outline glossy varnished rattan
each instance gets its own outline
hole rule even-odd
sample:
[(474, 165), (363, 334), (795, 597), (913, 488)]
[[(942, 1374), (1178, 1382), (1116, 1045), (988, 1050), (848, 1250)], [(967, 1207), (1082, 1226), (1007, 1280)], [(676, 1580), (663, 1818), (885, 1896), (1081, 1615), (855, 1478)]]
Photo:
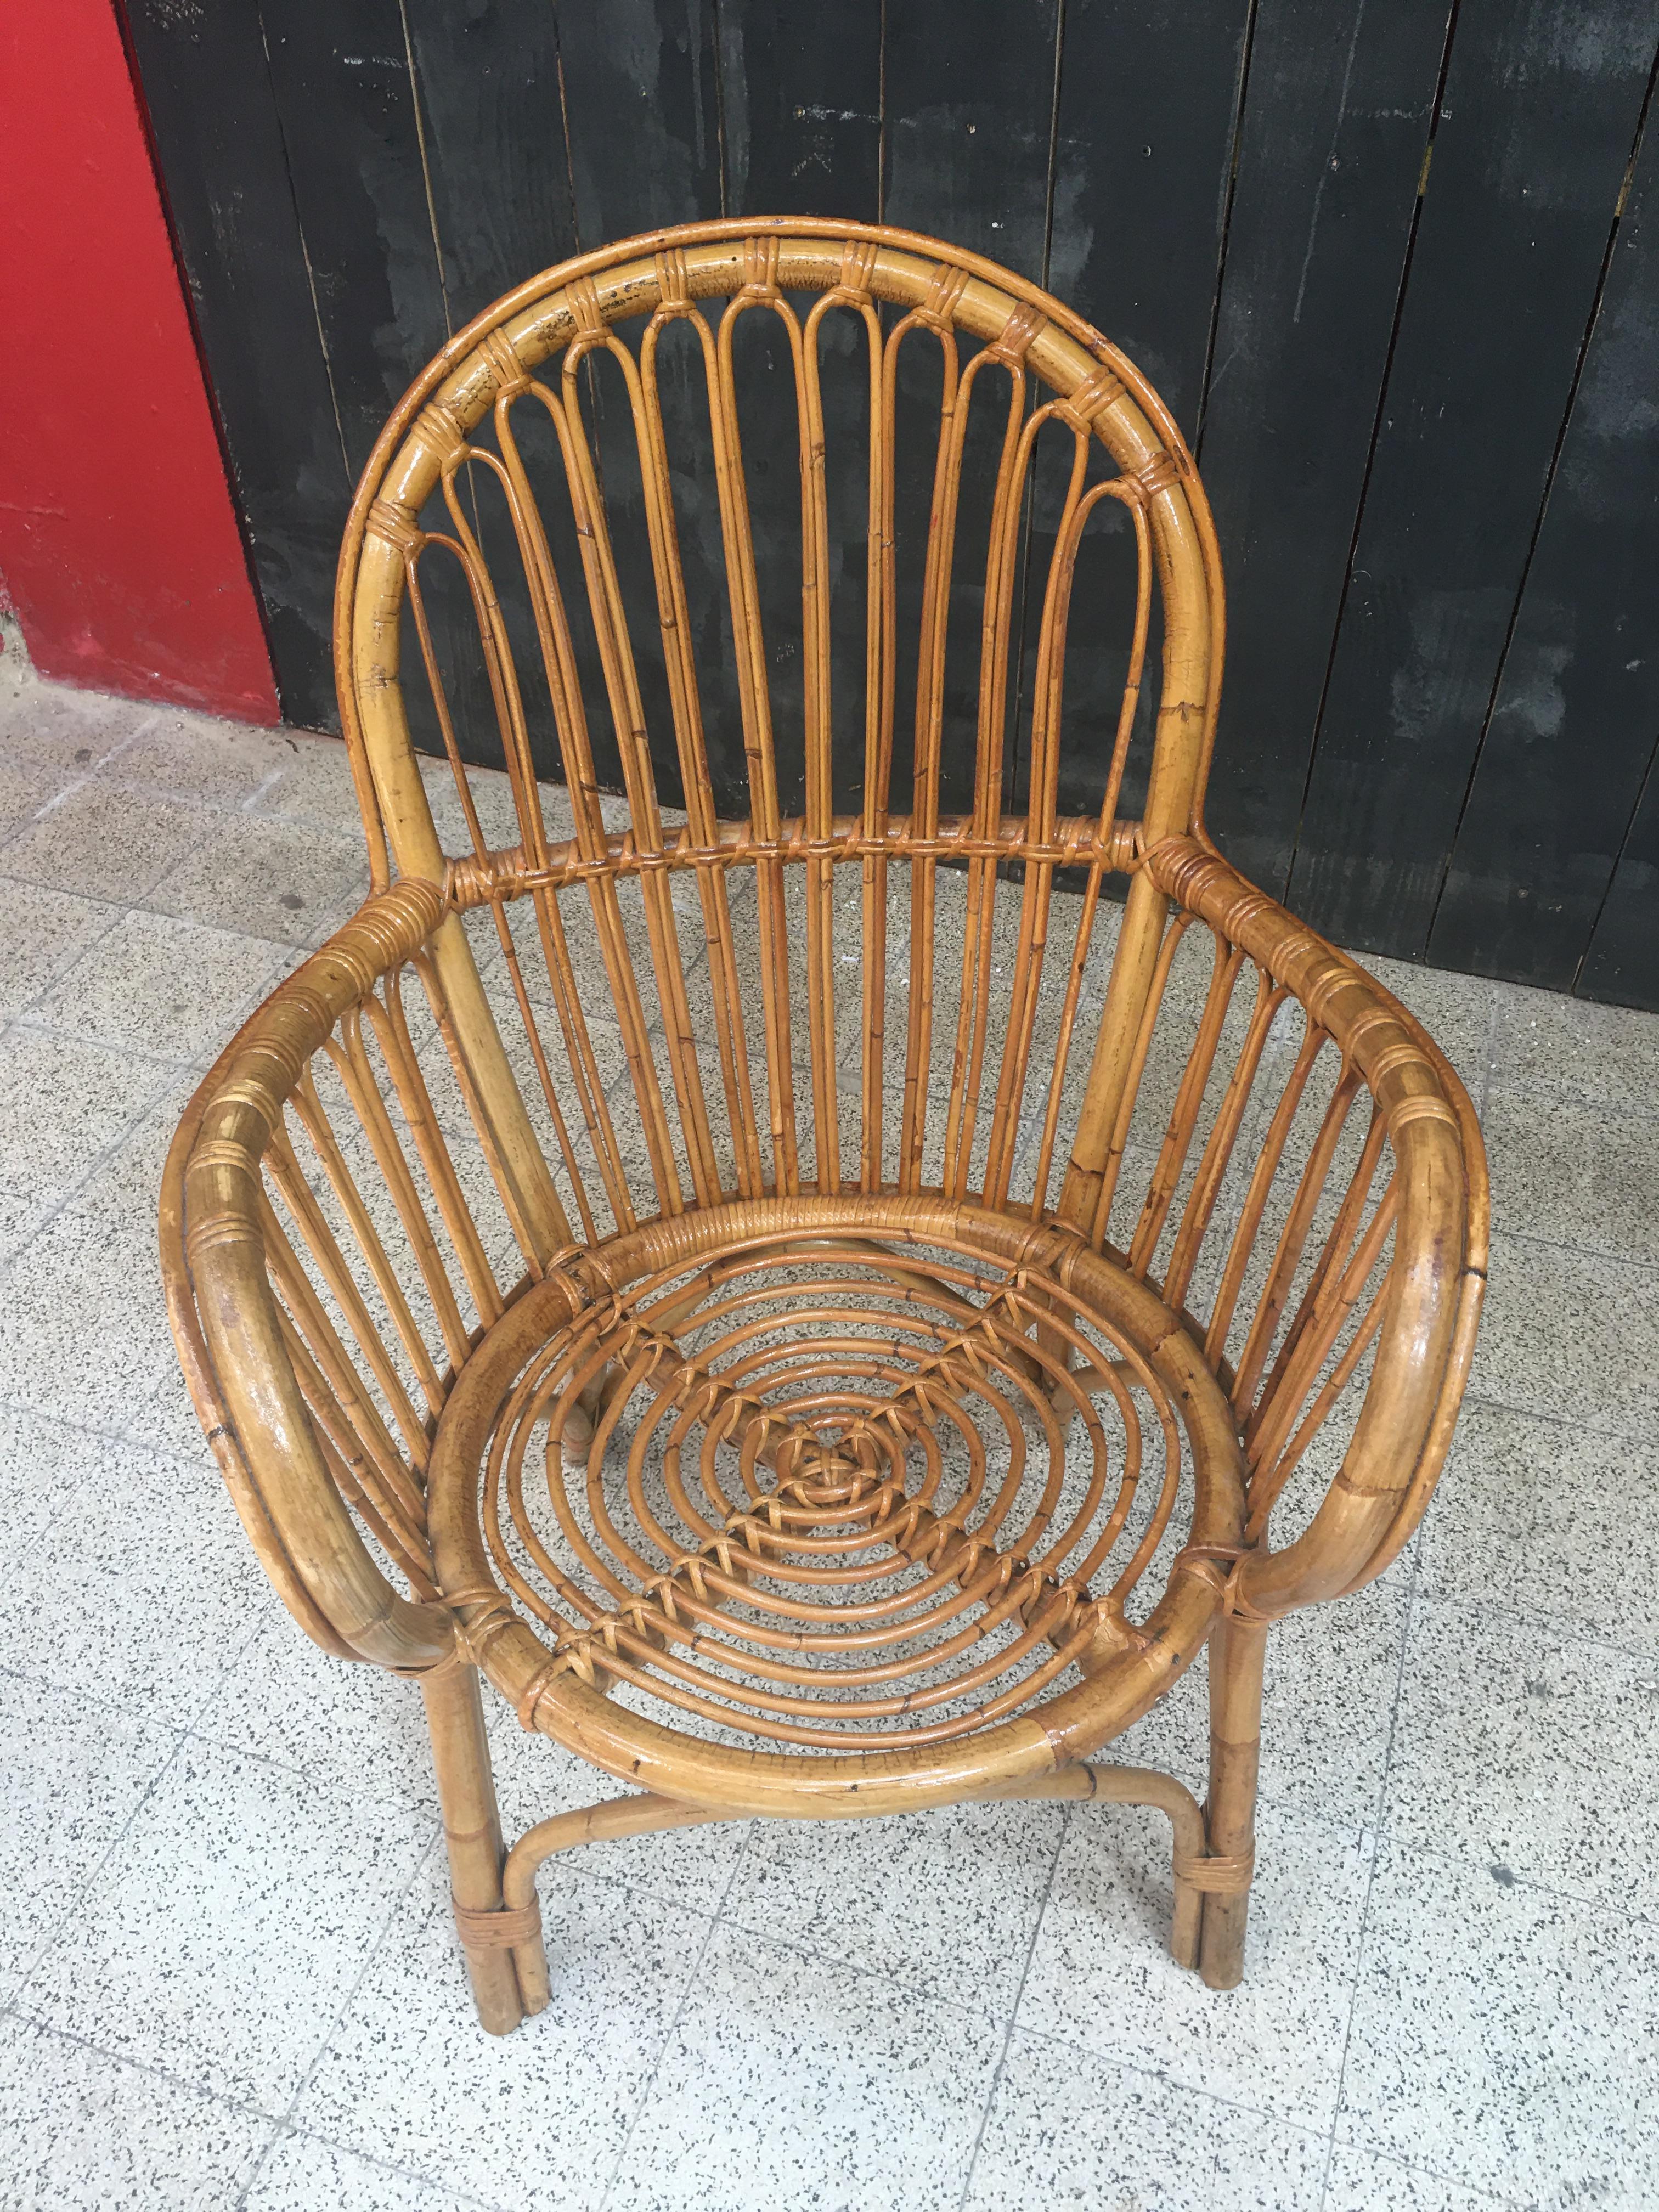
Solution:
[[(1176, 1954), (1223, 1985), (1242, 1971), (1265, 1638), (1274, 1620), (1380, 1572), (1419, 1519), (1456, 1416), (1485, 1274), (1486, 1169), (1468, 1098), (1419, 1025), (1365, 974), (1234, 874), (1202, 827), (1222, 658), (1221, 570), (1208, 509), (1179, 432), (1131, 363), (1058, 303), (994, 266), (907, 233), (799, 221), (699, 225), (606, 249), (537, 277), (457, 337), (407, 396), (371, 457), (346, 535), (337, 611), (341, 708), (372, 860), (367, 903), (251, 1020), (192, 1100), (169, 1162), (161, 1227), (174, 1330), (198, 1406), (252, 1539), (289, 1610), (324, 1649), (419, 1678), (430, 1716), (459, 1928), (484, 2024), (504, 2030), (546, 2000), (533, 1879), (546, 1856), (590, 1838), (734, 1816), (847, 1817), (983, 1797), (1108, 1796), (1162, 1808), (1173, 1823)], [(751, 313), (775, 320), (793, 390), (800, 576), (799, 726), (781, 733), (753, 523), (738, 333)], [(742, 726), (742, 795), (720, 804), (682, 555), (686, 524), (659, 368), (672, 332), (696, 363)], [(478, 1695), (483, 1674), (520, 1717), (645, 1793), (548, 1821), (503, 1850)], [(1208, 1806), (1170, 1778), (1095, 1759), (1208, 1644), (1212, 1718)], [(459, 757), (432, 564), (464, 578), (513, 804), (504, 836)], [(900, 392), (908, 348), (933, 359), (931, 514), (912, 593), (901, 592)], [(975, 714), (947, 712), (959, 510), (988, 419)], [(830, 483), (855, 467), (865, 502), (862, 668), (836, 641)], [(620, 391), (638, 479), (635, 568), (618, 556), (592, 414), (597, 368)], [(1121, 679), (1109, 726), (1076, 727), (1066, 703), (1072, 632), (1112, 620)], [(1130, 560), (1116, 612), (1072, 606), (1079, 562), (1111, 514)], [(827, 318), (848, 319), (864, 383), (860, 438), (824, 398)], [(447, 796), (414, 750), (405, 702), (419, 685), (448, 760)], [(1025, 575), (1039, 457), (1059, 450), (1040, 573)], [(1088, 812), (1061, 812), (1063, 758), (1080, 744), (1098, 766)], [(553, 442), (564, 540), (522, 434), (531, 418)], [(610, 726), (624, 793), (602, 798), (594, 718)], [(494, 568), (507, 544), (531, 626), (514, 625)], [(900, 666), (915, 711), (899, 744)]]

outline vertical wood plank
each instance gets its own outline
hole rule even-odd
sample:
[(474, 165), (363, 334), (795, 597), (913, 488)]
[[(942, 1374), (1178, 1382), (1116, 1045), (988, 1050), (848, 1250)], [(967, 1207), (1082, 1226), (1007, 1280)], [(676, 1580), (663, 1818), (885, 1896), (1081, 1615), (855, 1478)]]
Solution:
[(710, 0), (609, 0), (603, 8), (565, 0), (557, 15), (577, 228), (584, 250), (660, 226), (721, 215), (723, 201), (714, 15)]
[(1584, 997), (1659, 1012), (1659, 794), (1650, 762), (1646, 781), (1587, 949), (1576, 988)]
[(1592, 304), (1653, 58), (1653, 14), (1640, 0), (1613, 0), (1590, 15), (1534, 0), (1467, 0), (1459, 15), (1413, 263), (1291, 880), (1291, 903), (1336, 940), (1407, 957), (1422, 957)]
[(1474, 778), (1427, 949), (1437, 964), (1571, 990), (1596, 923), (1659, 732), (1659, 653), (1653, 651), (1654, 577), (1659, 571), (1659, 142), (1650, 126), (1636, 171)]
[(422, 159), (413, 83), (398, 0), (288, 0), (267, 21), (267, 47), (298, 216), (303, 231), (337, 396), (348, 462), (354, 477), (361, 471), (386, 416), (424, 362), (447, 341), (448, 320)]
[[(1190, 441), (1197, 432), (1230, 195), (1251, 0), (1200, 0), (1188, 6), (1127, 9), (1108, 0), (1069, 0), (1064, 20), (1048, 284), (1125, 351), (1158, 389)], [(1127, 670), (1133, 574), (1127, 523), (1115, 505), (1085, 536), (1078, 553), (1066, 672), (1065, 744), (1060, 800), (1062, 811), (1095, 812), (1101, 804)], [(1052, 466), (1038, 475), (1032, 507), (1024, 633), (1028, 659), (1036, 641), (1060, 508), (1059, 474)], [(1155, 677), (1146, 687), (1122, 804), (1133, 814), (1142, 805), (1158, 690)]]
[(881, 204), (882, 0), (841, 0), (835, 8), (799, 8), (782, 0), (721, 0), (719, 15), (720, 78), (728, 210), (732, 214), (806, 214), (868, 222), (879, 220)]
[(1057, 123), (1049, 287), (1123, 349), (1152, 381), (1190, 440), (1196, 433), (1228, 196), (1250, 0), (1197, 0), (1194, 5), (1128, 9), (1111, 0), (1068, 0)]
[[(451, 329), (404, 19), (398, 0), (290, 0), (267, 11), (266, 44), (294, 191), (327, 347), (348, 465), (356, 478), (388, 414), (428, 359), (445, 343)], [(474, 617), (460, 578), (447, 560), (423, 564), (432, 628), (456, 731), (466, 758), (494, 765), (502, 757)], [(439, 725), (410, 641), (404, 690), (416, 744), (430, 753), (442, 750)], [(448, 527), (441, 499), (433, 499), (423, 519), (430, 526)]]
[[(834, 9), (803, 10), (774, 0), (723, 0), (718, 15), (727, 211), (733, 215), (810, 214), (874, 222), (881, 214), (882, 0), (847, 0)], [(864, 717), (869, 431), (866, 339), (848, 313), (830, 315), (820, 334), (829, 533), (828, 590), (831, 636), (831, 720), (837, 739), (838, 804), (857, 805)], [(779, 331), (755, 330), (741, 396), (745, 450), (757, 460), (769, 452), (780, 460), (750, 484), (763, 624), (773, 647), (786, 812), (803, 804), (802, 694), (800, 641), (801, 522), (798, 492), (781, 457), (793, 454), (800, 434), (789, 360)]]
[(1041, 283), (1048, 228), (1059, 9), (1056, 0), (909, 0), (887, 9), (885, 44), (887, 222), (933, 234), (1002, 263)]
[(1277, 896), (1285, 888), (1388, 354), (1449, 25), (1449, 1), (1263, 0), (1257, 15), (1207, 404), (1198, 459), (1215, 514), (1229, 588), (1228, 665), (1206, 818), (1230, 860)]
[(264, 605), (284, 719), (304, 726), (338, 732), (331, 655), (333, 569), (351, 490), (257, 15), (248, 8), (182, 10), (161, 0), (131, 0), (126, 14), (165, 179), (167, 199), (205, 351)]
[(575, 231), (561, 95), (557, 26), (549, 0), (471, 0), (464, 9), (439, 0), (404, 0), (424, 125), (425, 151), (451, 319), (459, 329), (497, 297), (575, 252)]

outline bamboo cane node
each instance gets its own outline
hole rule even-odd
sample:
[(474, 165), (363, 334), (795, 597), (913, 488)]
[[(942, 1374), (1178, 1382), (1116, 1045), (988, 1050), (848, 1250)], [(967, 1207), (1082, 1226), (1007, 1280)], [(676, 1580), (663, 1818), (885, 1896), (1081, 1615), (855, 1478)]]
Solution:
[(1425, 1092), (1413, 1095), (1402, 1099), (1390, 1108), (1388, 1117), (1390, 1136), (1395, 1136), (1403, 1128), (1416, 1121), (1432, 1121), (1456, 1129), (1457, 1117), (1447, 1101), (1440, 1094)]
[(480, 342), (479, 350), (489, 369), (498, 401), (507, 401), (530, 388), (532, 380), (504, 330), (499, 325), (488, 331)]
[(365, 526), (366, 533), (390, 544), (408, 560), (419, 551), (426, 538), (406, 507), (379, 497), (369, 506)]
[(924, 300), (915, 311), (919, 319), (939, 332), (946, 332), (954, 327), (956, 311), (968, 280), (968, 271), (957, 264), (944, 261), (937, 265)]
[(486, 1908), (464, 1906), (451, 1892), (451, 1904), (458, 1936), (465, 1949), (513, 1949), (524, 1943), (541, 1942), (543, 1929), (539, 1905), (533, 1894), (528, 1903), (518, 1907), (501, 1905)]
[(1055, 404), (1059, 418), (1078, 432), (1086, 433), (1092, 428), (1098, 416), (1121, 398), (1127, 388), (1121, 377), (1102, 362), (1088, 372), (1069, 394)]
[(464, 427), (442, 401), (433, 399), (421, 410), (410, 434), (434, 457), (446, 474), (453, 472), (471, 450)]
[(1167, 449), (1161, 449), (1132, 473), (1132, 479), (1149, 498), (1169, 490), (1185, 479), (1188, 471), (1182, 459)]
[[(1422, 1048), (1408, 1037), (1367, 1054), (1367, 1078), (1374, 1092), (1387, 1078), (1406, 1073), (1426, 1072)], [(1354, 1035), (1351, 1030), (1349, 1042), (1352, 1048)], [(1384, 1019), (1391, 1018), (1385, 1013)]]
[(1237, 1895), (1248, 1893), (1254, 1881), (1255, 1851), (1225, 1855), (1191, 1855), (1176, 1849), (1173, 1855), (1174, 1880), (1210, 1895)]
[(258, 1227), (251, 1216), (227, 1209), (193, 1220), (185, 1235), (184, 1250), (193, 1273), (210, 1255), (218, 1252), (234, 1252), (261, 1246)]
[(691, 306), (687, 262), (684, 248), (671, 246), (659, 248), (653, 258), (661, 308), (671, 313), (689, 311)]
[(1047, 328), (1047, 319), (1039, 309), (1024, 301), (1016, 306), (1000, 332), (987, 349), (991, 357), (1012, 368), (1020, 365), (1037, 336)]

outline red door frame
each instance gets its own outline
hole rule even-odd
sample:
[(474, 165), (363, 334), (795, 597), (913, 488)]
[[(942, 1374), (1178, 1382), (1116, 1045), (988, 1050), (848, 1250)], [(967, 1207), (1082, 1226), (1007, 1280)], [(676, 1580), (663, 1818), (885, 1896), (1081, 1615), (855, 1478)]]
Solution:
[(10, 398), (0, 415), (0, 574), (35, 665), (45, 674), (86, 686), (271, 723), (281, 719), (266, 640), (121, 33), (110, 0), (54, 0), (7, 8), (0, 18), (0, 245), (5, 285), (4, 349)]

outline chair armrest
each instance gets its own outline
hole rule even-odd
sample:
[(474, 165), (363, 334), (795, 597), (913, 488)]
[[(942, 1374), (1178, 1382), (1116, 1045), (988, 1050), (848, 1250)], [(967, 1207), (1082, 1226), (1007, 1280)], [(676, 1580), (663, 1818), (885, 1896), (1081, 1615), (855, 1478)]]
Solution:
[[(1419, 1024), (1372, 976), (1248, 883), (1207, 847), (1184, 837), (1161, 842), (1146, 861), (1158, 888), (1248, 957), (1296, 999), (1370, 1093), (1392, 1155), (1392, 1247), (1377, 1298), (1374, 1352), (1360, 1409), (1340, 1467), (1308, 1525), (1280, 1550), (1267, 1542), (1267, 1522), (1273, 1504), (1272, 1467), (1258, 1455), (1251, 1465), (1253, 1547), (1238, 1560), (1230, 1583), (1236, 1611), (1267, 1618), (1364, 1586), (1394, 1559), (1419, 1521), (1445, 1455), (1469, 1369), (1487, 1267), (1490, 1192), (1478, 1119), (1462, 1083)], [(1351, 1381), (1340, 1361), (1323, 1359), (1304, 1382), (1288, 1377), (1296, 1403), (1262, 1414), (1260, 1398), (1236, 1407), (1247, 1432), (1283, 1440), (1308, 1409), (1322, 1420)], [(1352, 1301), (1381, 1264), (1384, 1232), (1371, 1261), (1355, 1246), (1328, 1258), (1328, 1302)], [(1360, 1275), (1350, 1289), (1342, 1270)]]
[(403, 1596), (370, 1553), (328, 1467), (288, 1348), (266, 1261), (261, 1164), (297, 1082), (337, 1022), (427, 941), (443, 915), (436, 887), (410, 879), (374, 896), (259, 1007), (200, 1085), (183, 1118), (167, 1160), (160, 1210), (161, 1258), (173, 1332), (195, 1406), (244, 1525), (277, 1592), (306, 1632), (331, 1654), (420, 1672), (448, 1659), (455, 1644), (453, 1620), (441, 1606)]

